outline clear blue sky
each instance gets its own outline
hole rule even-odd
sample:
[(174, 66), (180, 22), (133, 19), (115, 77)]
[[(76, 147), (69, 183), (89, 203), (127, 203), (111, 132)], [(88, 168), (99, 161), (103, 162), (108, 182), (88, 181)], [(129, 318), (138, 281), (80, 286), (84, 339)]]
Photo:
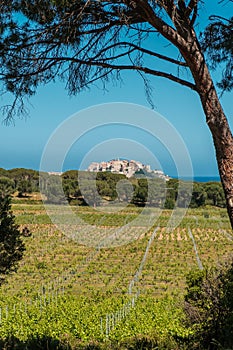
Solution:
[[(127, 72), (123, 74), (124, 83), (116, 85), (107, 84), (108, 92), (104, 92), (99, 86), (92, 86), (90, 90), (81, 93), (75, 97), (68, 97), (63, 84), (58, 82), (39, 88), (37, 94), (30, 100), (29, 111), (30, 116), (27, 120), (23, 119), (15, 119), (15, 125), (6, 126), (0, 123), (0, 144), (1, 150), (0, 166), (6, 169), (20, 167), (39, 169), (43, 150), (51, 135), (59, 125), (72, 115), (82, 110), (96, 105), (114, 102), (124, 102), (137, 104), (150, 108), (145, 96), (143, 83), (136, 73)], [(160, 78), (149, 78), (154, 89), (153, 94), (153, 99), (156, 111), (172, 124), (175, 130), (179, 133), (187, 148), (191, 158), (195, 176), (214, 176), (218, 174), (213, 145), (210, 133), (205, 123), (205, 118), (197, 94), (186, 88)], [(84, 163), (88, 161), (96, 161), (107, 160), (113, 156), (132, 158), (147, 163), (151, 163), (152, 167), (159, 167), (166, 173), (170, 175), (176, 175), (174, 160), (165, 147), (160, 145), (157, 140), (152, 140), (147, 134), (127, 126), (115, 125), (113, 130), (112, 126), (107, 126), (93, 130), (76, 142), (70, 149), (64, 162), (63, 170), (80, 168), (81, 163), (85, 169)], [(230, 124), (233, 129), (233, 114), (232, 93), (226, 93), (221, 100)], [(215, 13), (216, 1), (211, 2), (210, 8), (204, 10), (202, 14), (204, 19), (211, 12)], [(222, 7), (223, 14), (230, 10)], [(51, 170), (56, 171), (51, 162)], [(143, 144), (147, 149), (143, 152)], [(130, 133), (130, 142), (127, 138)]]

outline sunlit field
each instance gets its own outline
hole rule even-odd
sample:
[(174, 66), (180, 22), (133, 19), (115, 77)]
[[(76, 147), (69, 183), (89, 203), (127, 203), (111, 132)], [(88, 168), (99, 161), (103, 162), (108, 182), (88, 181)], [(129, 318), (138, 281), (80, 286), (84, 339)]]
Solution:
[[(48, 337), (62, 341), (79, 342), (83, 344), (93, 341), (103, 342), (116, 340), (121, 341), (137, 335), (165, 339), (171, 335), (186, 337), (190, 331), (183, 324), (182, 299), (185, 292), (186, 274), (193, 269), (211, 267), (223, 261), (232, 252), (233, 238), (225, 209), (208, 207), (201, 209), (189, 209), (178, 227), (168, 230), (168, 224), (172, 211), (164, 210), (153, 219), (153, 212), (149, 209), (142, 215), (142, 209), (131, 206), (113, 212), (107, 208), (103, 212), (87, 207), (72, 207), (71, 219), (66, 222), (62, 220), (55, 227), (42, 204), (22, 204), (18, 201), (11, 207), (21, 228), (27, 227), (30, 231), (29, 237), (24, 237), (26, 252), (17, 272), (7, 278), (7, 283), (2, 286), (0, 297), (0, 331), (3, 338), (14, 336), (22, 341), (32, 337)], [(61, 219), (66, 210), (60, 206), (54, 206), (50, 210), (56, 211)], [(74, 217), (78, 217), (79, 221), (75, 222)], [(141, 217), (141, 222), (136, 218)]]

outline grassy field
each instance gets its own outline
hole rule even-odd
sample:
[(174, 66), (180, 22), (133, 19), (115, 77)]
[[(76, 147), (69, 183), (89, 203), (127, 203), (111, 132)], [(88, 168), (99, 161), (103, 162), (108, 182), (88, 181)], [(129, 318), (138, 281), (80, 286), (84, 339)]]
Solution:
[[(105, 209), (104, 213), (87, 207), (72, 207), (72, 215), (81, 219), (81, 224), (69, 220), (69, 225), (63, 221), (63, 211), (61, 207), (52, 207), (62, 219), (58, 228), (52, 223), (42, 204), (35, 204), (15, 202), (12, 207), (17, 221), (21, 228), (27, 226), (31, 233), (31, 237), (25, 237), (26, 251), (17, 273), (11, 275), (1, 288), (0, 297), (0, 331), (3, 338), (13, 336), (23, 342), (33, 337), (44, 337), (70, 343), (121, 341), (138, 335), (157, 338), (161, 341), (174, 334), (185, 337), (189, 332), (182, 324), (183, 314), (180, 308), (185, 288), (185, 278), (190, 269), (212, 266), (222, 261), (232, 252), (233, 238), (225, 209), (213, 208), (189, 209), (179, 226), (172, 230), (167, 230), (167, 225), (172, 212), (166, 209), (158, 216), (156, 221), (148, 225), (153, 213), (149, 211), (142, 216), (141, 209), (130, 207), (115, 212)], [(72, 235), (74, 228), (77, 235)]]

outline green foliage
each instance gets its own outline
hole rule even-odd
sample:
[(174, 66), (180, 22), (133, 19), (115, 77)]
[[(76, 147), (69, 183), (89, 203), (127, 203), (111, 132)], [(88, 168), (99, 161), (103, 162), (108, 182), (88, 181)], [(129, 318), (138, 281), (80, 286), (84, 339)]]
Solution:
[(165, 209), (174, 209), (175, 205), (175, 200), (172, 198), (166, 198), (165, 205), (164, 204)]
[[(204, 183), (194, 183), (193, 186), (192, 200), (191, 201), (190, 206), (194, 208), (197, 207), (204, 206), (206, 202), (207, 198), (206, 188), (206, 184)], [(219, 188), (218, 189), (219, 191)]]
[(45, 196), (47, 202), (49, 203), (56, 204), (61, 204), (59, 205), (66, 203), (66, 198), (64, 190), (62, 184), (62, 180), (60, 176), (55, 175), (51, 175), (44, 173), (46, 174), (41, 174), (40, 181), (40, 186), (42, 194)]
[[(230, 232), (227, 218), (223, 219), (225, 209), (208, 207), (209, 219), (205, 220), (203, 216), (204, 209), (189, 209), (181, 225), (172, 232), (166, 232), (166, 223), (172, 213), (168, 210), (164, 211), (159, 219), (159, 228), (154, 242), (151, 246), (141, 275), (138, 276), (137, 286), (140, 290), (140, 295), (127, 317), (117, 322), (107, 338), (105, 329), (106, 323), (106, 315), (116, 313), (129, 298), (128, 286), (139, 266), (154, 227), (144, 235), (127, 245), (97, 250), (77, 243), (51, 224), (42, 205), (21, 204), (19, 200), (17, 204), (12, 206), (17, 216), (17, 221), (28, 226), (32, 234), (31, 238), (24, 241), (27, 247), (23, 262), (17, 273), (8, 277), (8, 283), (2, 286), (0, 296), (1, 320), (0, 329), (3, 347), (36, 349), (37, 343), (43, 349), (47, 341), (47, 348), (55, 349), (66, 345), (72, 349), (102, 349), (106, 350), (145, 349), (168, 349), (172, 350), (191, 349), (192, 344), (188, 341), (196, 330), (186, 326), (182, 309), (186, 270), (196, 267), (196, 260), (191, 241), (188, 236), (187, 227), (191, 226), (199, 251), (204, 266), (211, 266), (231, 249), (233, 242), (216, 227), (216, 222), (222, 220), (222, 228)], [(138, 216), (143, 209), (131, 206), (113, 213), (107, 210), (103, 213), (87, 206), (75, 207), (70, 208), (86, 222), (96, 226), (96, 237), (108, 235), (112, 227), (120, 227)], [(191, 279), (190, 286), (201, 285), (202, 280), (197, 270)], [(155, 209), (148, 208), (145, 214), (149, 216)], [(132, 232), (136, 231), (136, 227), (132, 227)], [(62, 212), (62, 204), (58, 210)], [(80, 225), (79, 233), (83, 230)]]
[(13, 194), (15, 190), (15, 184), (13, 180), (5, 176), (1, 176), (0, 179), (0, 197), (8, 196)]
[(0, 175), (1, 173), (0, 182), (0, 190), (5, 188), (7, 192), (7, 193), (11, 194), (16, 191), (20, 192), (18, 193), (19, 197), (22, 197), (29, 193), (34, 192), (38, 192), (39, 190), (39, 172), (34, 170), (21, 168), (16, 168), (14, 169), (8, 170), (0, 169)]
[(205, 278), (205, 271), (201, 270), (197, 269), (199, 270), (192, 270), (187, 276), (186, 281), (187, 285), (187, 289), (186, 298), (185, 296), (186, 301), (190, 301), (192, 300), (195, 304), (195, 305), (201, 302), (202, 287), (204, 276)]
[(193, 327), (195, 334), (193, 339), (194, 343), (202, 349), (229, 349), (233, 347), (233, 296), (232, 292), (233, 284), (233, 261), (232, 258), (220, 267), (203, 271), (195, 271), (190, 274), (187, 279), (187, 291), (185, 299), (186, 301), (185, 308), (188, 320), (188, 321)]
[[(142, 17), (143, 12), (147, 13), (146, 6), (150, 6), (150, 10), (157, 19), (154, 30), (159, 33), (178, 48), (179, 44), (170, 39), (166, 32), (168, 26), (161, 26), (157, 24), (162, 20), (167, 21), (168, 17), (174, 21), (173, 30), (182, 35), (185, 43), (187, 39), (186, 35), (194, 30), (194, 24), (201, 8), (198, 2), (178, 1), (175, 6), (172, 1), (168, 1), (168, 5), (164, 2), (157, 2), (143, 3), (137, 6), (133, 3), (122, 1), (77, 1), (58, 0), (48, 1), (36, 0), (31, 2), (23, 0), (12, 1), (2, 0), (1, 5), (0, 35), (1, 59), (1, 78), (4, 90), (13, 94), (15, 98), (13, 105), (5, 108), (8, 118), (13, 117), (15, 112), (22, 113), (24, 105), (23, 101), (26, 96), (32, 96), (41, 83), (45, 84), (57, 78), (66, 82), (66, 86), (71, 94), (76, 94), (97, 80), (102, 80), (103, 84), (112, 79), (120, 80), (120, 73), (123, 68), (121, 62), (122, 57), (131, 69), (138, 70), (140, 74), (144, 72), (143, 62), (149, 62), (146, 58), (154, 56), (154, 52), (149, 50), (142, 50), (143, 44), (147, 37), (141, 36), (141, 30), (148, 30), (148, 34), (153, 38), (155, 32), (150, 30), (152, 24), (147, 16)], [(231, 32), (232, 20), (229, 25), (219, 21), (207, 30), (205, 39), (208, 44), (212, 44), (212, 51), (219, 50), (216, 62), (231, 62)], [(195, 88), (191, 81), (186, 81), (170, 74), (169, 67), (166, 73), (161, 74), (167, 78), (189, 87)], [(227, 66), (225, 77), (228, 82), (228, 88), (231, 88), (230, 80), (232, 72)], [(149, 67), (152, 75), (160, 75), (153, 65)], [(216, 46), (217, 38), (221, 36), (220, 49)], [(183, 65), (174, 59), (173, 62), (181, 69)], [(147, 82), (146, 89), (148, 94), (150, 90)], [(186, 25), (176, 27), (178, 22)], [(173, 16), (170, 8), (174, 5)], [(129, 57), (132, 49), (135, 54)], [(216, 32), (213, 39), (212, 32)], [(167, 61), (166, 54), (163, 59)], [(172, 25), (168, 20), (167, 24)]]
[(206, 194), (207, 197), (206, 204), (209, 204), (220, 207), (224, 207), (225, 206), (225, 202), (223, 189), (221, 183), (211, 182), (207, 183), (206, 183), (204, 187)]
[(21, 233), (18, 227), (15, 223), (15, 218), (11, 210), (10, 199), (9, 195), (4, 197), (0, 197), (0, 284), (5, 280), (6, 275), (17, 269), (18, 263), (23, 257), (23, 253), (25, 249), (24, 243), (22, 241), (21, 237)]
[(135, 349), (153, 349), (154, 347), (161, 346), (165, 349), (172, 349), (177, 348), (182, 349), (181, 342), (177, 342), (175, 338), (186, 339), (191, 332), (182, 325), (182, 311), (168, 298), (158, 301), (153, 298), (141, 298), (135, 307), (123, 320), (116, 325), (114, 330), (110, 333), (108, 338), (106, 338), (105, 329), (106, 314), (111, 314), (119, 309), (124, 302), (124, 299), (116, 296), (104, 297), (102, 295), (102, 300), (89, 297), (62, 295), (49, 304), (47, 297), (40, 302), (20, 308), (18, 307), (14, 310), (12, 306), (7, 310), (8, 314), (8, 318), (3, 320), (1, 327), (1, 336), (5, 343), (11, 338), (13, 344), (13, 339), (20, 344), (33, 344), (32, 340), (38, 340), (38, 344), (43, 344), (42, 339), (48, 339), (48, 349), (50, 349), (52, 339), (58, 345), (73, 343), (77, 344), (73, 349), (81, 349), (88, 348), (88, 344), (94, 343), (101, 348), (108, 349)]
[(178, 190), (179, 181), (175, 179), (171, 179), (167, 181), (167, 186), (166, 184), (167, 189), (166, 196), (166, 200), (164, 205), (166, 209), (174, 209), (175, 204), (176, 202)]
[[(63, 173), (61, 177), (57, 175), (50, 175), (47, 173), (40, 173), (40, 184), (42, 193), (47, 197), (48, 202), (56, 204), (61, 203), (65, 203), (66, 199), (70, 203), (81, 205), (86, 205), (86, 203), (92, 206), (98, 205), (104, 201), (124, 201), (140, 206), (164, 207), (166, 209), (173, 209), (176, 204), (179, 207), (185, 207), (189, 196), (188, 191), (190, 185), (182, 181), (182, 190), (179, 190), (180, 181), (176, 179), (171, 179), (166, 182), (155, 178), (151, 179), (147, 178), (134, 178), (127, 180), (125, 176), (121, 174), (115, 174), (108, 172), (100, 172), (95, 174), (76, 170), (71, 170)], [(0, 191), (11, 194), (18, 190), (18, 196), (27, 198), (29, 193), (39, 191), (39, 173), (33, 170), (20, 168), (10, 170), (0, 169)], [(202, 183), (194, 182), (191, 202), (189, 207), (196, 208), (208, 205), (220, 207), (225, 207), (225, 202), (223, 189), (221, 183), (216, 182)], [(79, 184), (80, 180), (82, 185), (81, 189)], [(84, 199), (86, 195), (86, 202)]]
[(233, 17), (229, 18), (229, 19), (218, 16), (211, 16), (211, 23), (207, 27), (205, 31), (202, 35), (202, 44), (204, 51), (206, 51), (213, 69), (219, 68), (219, 64), (225, 63), (225, 68), (222, 74), (222, 79), (218, 85), (223, 91), (230, 91), (233, 87), (233, 66), (232, 62), (233, 50)]

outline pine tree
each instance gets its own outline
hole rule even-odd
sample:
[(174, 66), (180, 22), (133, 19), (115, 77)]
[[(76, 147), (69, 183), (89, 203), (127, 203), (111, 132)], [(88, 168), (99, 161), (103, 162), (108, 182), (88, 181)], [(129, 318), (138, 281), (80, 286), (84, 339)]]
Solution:
[(16, 271), (18, 266), (18, 262), (22, 259), (25, 246), (21, 238), (21, 233), (18, 226), (15, 222), (15, 217), (11, 210), (11, 196), (1, 196), (0, 199), (0, 284), (2, 284), (9, 273)]

